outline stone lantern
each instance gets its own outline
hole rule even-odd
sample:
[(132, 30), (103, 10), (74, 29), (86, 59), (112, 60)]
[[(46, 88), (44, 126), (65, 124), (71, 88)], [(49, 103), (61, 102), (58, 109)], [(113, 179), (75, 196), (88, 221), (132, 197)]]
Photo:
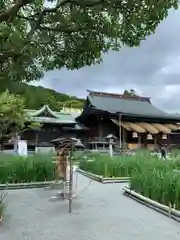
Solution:
[(109, 144), (109, 154), (112, 159), (113, 153), (113, 146), (117, 138), (118, 137), (113, 136), (115, 135), (109, 134), (108, 134), (105, 139), (108, 140)]

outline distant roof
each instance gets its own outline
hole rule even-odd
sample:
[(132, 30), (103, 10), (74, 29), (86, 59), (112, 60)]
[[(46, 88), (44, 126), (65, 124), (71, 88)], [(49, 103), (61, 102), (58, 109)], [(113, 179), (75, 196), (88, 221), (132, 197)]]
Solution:
[(152, 104), (151, 103), (150, 98), (137, 96), (128, 96), (120, 94), (107, 93), (103, 92), (87, 91), (89, 92), (88, 99), (91, 105), (98, 110), (106, 111), (112, 113), (118, 113), (123, 115), (127, 115), (141, 117), (149, 117), (151, 118), (156, 117), (166, 119), (176, 119), (178, 118), (180, 120), (177, 114), (170, 114), (163, 111), (157, 108)]
[[(75, 124), (76, 122), (75, 118), (79, 115), (80, 115), (80, 111), (73, 111), (72, 113), (68, 112), (59, 111), (61, 112), (54, 111), (51, 109), (50, 109), (48, 105), (44, 105), (41, 109), (37, 110), (24, 109), (27, 115), (28, 120), (37, 122), (46, 123), (51, 123), (62, 124), (64, 123)], [(42, 114), (47, 113), (47, 116)]]

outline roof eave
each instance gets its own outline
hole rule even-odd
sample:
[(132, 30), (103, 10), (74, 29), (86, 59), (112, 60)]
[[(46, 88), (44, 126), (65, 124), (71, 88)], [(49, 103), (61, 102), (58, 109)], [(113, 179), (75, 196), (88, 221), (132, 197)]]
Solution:
[[(177, 117), (173, 115), (173, 117), (171, 114), (163, 115), (165, 116), (161, 115), (148, 115), (132, 114), (128, 113), (116, 112), (117, 115), (126, 116), (133, 117), (144, 118), (155, 119), (159, 119), (171, 121), (175, 121), (180, 122), (180, 117)], [(109, 113), (113, 113), (115, 112), (111, 112)]]
[(51, 124), (55, 124), (64, 125), (62, 124), (66, 125), (65, 124), (71, 125), (75, 125), (76, 123), (77, 122), (71, 121), (64, 121), (58, 120), (60, 121), (55, 121), (51, 120), (53, 121), (49, 120), (49, 121), (38, 119), (35, 120), (35, 119), (28, 118), (27, 122), (34, 122), (45, 123), (43, 124), (47, 123)]
[(114, 110), (105, 110), (99, 109), (95, 107), (92, 107), (92, 111), (98, 111), (105, 112), (115, 115), (134, 117), (141, 118), (158, 119), (166, 120), (176, 122), (174, 121), (179, 122), (180, 122), (180, 115), (179, 117), (175, 115), (168, 114), (168, 113), (164, 115), (144, 115), (136, 114), (128, 113), (118, 112)]

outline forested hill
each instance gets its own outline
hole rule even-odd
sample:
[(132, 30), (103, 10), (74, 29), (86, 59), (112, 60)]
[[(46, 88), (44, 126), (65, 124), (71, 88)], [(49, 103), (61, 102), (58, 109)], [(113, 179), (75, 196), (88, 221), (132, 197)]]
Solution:
[(54, 110), (59, 111), (63, 105), (67, 107), (80, 108), (82, 108), (85, 100), (72, 96), (66, 95), (68, 94), (59, 93), (54, 90), (46, 88), (39, 86), (34, 86), (28, 85), (24, 83), (15, 83), (11, 84), (8, 84), (8, 86), (0, 86), (0, 92), (4, 91), (6, 87), (11, 93), (12, 93), (20, 95), (25, 99), (26, 108), (31, 109), (37, 109), (41, 108), (44, 104), (48, 104), (51, 109)]

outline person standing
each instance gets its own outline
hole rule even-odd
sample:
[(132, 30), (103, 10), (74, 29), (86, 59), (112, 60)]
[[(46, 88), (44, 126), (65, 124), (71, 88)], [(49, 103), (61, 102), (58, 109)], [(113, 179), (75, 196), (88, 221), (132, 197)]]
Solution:
[(166, 148), (163, 146), (162, 145), (160, 149), (161, 157), (162, 160), (166, 160)]

